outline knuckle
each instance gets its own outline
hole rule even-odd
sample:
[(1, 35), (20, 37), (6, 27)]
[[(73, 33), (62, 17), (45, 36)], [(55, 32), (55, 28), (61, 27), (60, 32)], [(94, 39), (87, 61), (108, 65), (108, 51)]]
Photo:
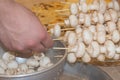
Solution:
[(20, 46), (14, 46), (14, 50), (15, 49), (18, 51), (24, 51), (24, 47)]
[(27, 42), (27, 46), (30, 47), (34, 47), (36, 45), (36, 41), (34, 40), (30, 40)]
[(47, 35), (46, 34), (42, 34), (40, 37), (40, 38), (43, 42), (46, 38), (47, 40)]

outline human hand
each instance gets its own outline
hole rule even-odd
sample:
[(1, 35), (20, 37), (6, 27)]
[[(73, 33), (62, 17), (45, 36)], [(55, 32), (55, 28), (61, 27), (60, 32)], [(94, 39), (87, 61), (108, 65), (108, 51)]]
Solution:
[(44, 51), (46, 49), (52, 47), (53, 43), (52, 39), (51, 38), (43, 26), (35, 15), (30, 11), (24, 7), (17, 3), (13, 1), (8, 0), (8, 2), (7, 2), (3, 0), (3, 2), (0, 2), (0, 32), (0, 40), (3, 45), (9, 50), (12, 51), (16, 51), (22, 53), (31, 53), (31, 51), (36, 52)]

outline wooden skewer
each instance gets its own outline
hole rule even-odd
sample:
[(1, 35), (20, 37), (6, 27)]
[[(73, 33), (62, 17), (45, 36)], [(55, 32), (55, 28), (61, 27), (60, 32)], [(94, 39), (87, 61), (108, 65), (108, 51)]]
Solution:
[(69, 9), (64, 9), (60, 10), (55, 10), (55, 12), (60, 12), (69, 11)]
[[(66, 31), (71, 30), (75, 30), (75, 28), (64, 28), (66, 29), (61, 29), (61, 31)], [(46, 31), (49, 32), (50, 32), (50, 30)]]
[(57, 58), (62, 58), (64, 56), (62, 55), (57, 55), (53, 57)]
[(68, 4), (70, 5), (72, 3), (68, 2), (62, 1), (59, 3)]
[(63, 40), (63, 37), (60, 37), (52, 40), (56, 41), (59, 40)]
[(68, 50), (69, 48), (57, 47), (53, 47), (54, 50)]
[(63, 30), (61, 31), (71, 30), (75, 30), (75, 28), (65, 28), (60, 30)]
[(53, 26), (57, 24), (61, 25), (65, 25), (64, 24), (63, 22), (59, 23), (55, 23), (47, 25), (49, 26)]

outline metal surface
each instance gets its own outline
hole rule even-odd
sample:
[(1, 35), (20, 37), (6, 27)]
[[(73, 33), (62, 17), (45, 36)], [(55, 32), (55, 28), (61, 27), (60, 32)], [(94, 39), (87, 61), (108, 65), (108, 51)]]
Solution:
[[(65, 56), (66, 58), (67, 52), (64, 50), (56, 50), (50, 49), (46, 52), (45, 53), (46, 55), (50, 57), (50, 58), (54, 64), (54, 65), (46, 69), (39, 71), (41, 72), (30, 73), (32, 74), (20, 75), (0, 75), (0, 80), (58, 80), (59, 77), (63, 70), (64, 65), (65, 61)], [(54, 47), (65, 47), (64, 44), (59, 41), (57, 41), (54, 43)], [(53, 57), (57, 55), (64, 55), (64, 57), (60, 58), (55, 58)], [(4, 51), (5, 50), (0, 49), (0, 55), (3, 55)]]
[(64, 72), (63, 75), (62, 75), (60, 80), (113, 80), (109, 75), (104, 72), (104, 71), (97, 67), (92, 65), (81, 63), (78, 63), (74, 64), (70, 65), (72, 64), (66, 64), (64, 68)]

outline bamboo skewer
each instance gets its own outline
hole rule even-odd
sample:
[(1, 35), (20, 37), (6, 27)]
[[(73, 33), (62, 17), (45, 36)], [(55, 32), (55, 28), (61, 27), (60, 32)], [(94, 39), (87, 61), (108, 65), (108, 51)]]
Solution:
[[(64, 38), (65, 37), (61, 37), (53, 39), (54, 41), (63, 40)], [(107, 35), (106, 34), (106, 38), (111, 38), (111, 36)], [(77, 37), (77, 39), (78, 39), (78, 38)]]
[[(63, 22), (60, 22), (58, 23), (57, 24), (61, 25), (65, 25), (64, 24)], [(56, 24), (56, 23), (53, 23), (54, 24), (50, 24), (47, 26), (52, 26), (56, 25)]]
[(72, 2), (68, 2), (62, 1), (59, 3), (66, 4), (70, 5), (71, 3)]
[(69, 48), (57, 47), (53, 47), (54, 50), (68, 50)]
[(55, 10), (55, 12), (60, 12), (69, 11), (69, 9), (64, 9), (60, 10)]
[(64, 56), (62, 55), (57, 55), (53, 57), (57, 58), (62, 58)]
[[(61, 31), (66, 31), (71, 30), (75, 30), (75, 28), (64, 28), (66, 29), (61, 29)], [(50, 32), (50, 30), (46, 31), (49, 32)]]

